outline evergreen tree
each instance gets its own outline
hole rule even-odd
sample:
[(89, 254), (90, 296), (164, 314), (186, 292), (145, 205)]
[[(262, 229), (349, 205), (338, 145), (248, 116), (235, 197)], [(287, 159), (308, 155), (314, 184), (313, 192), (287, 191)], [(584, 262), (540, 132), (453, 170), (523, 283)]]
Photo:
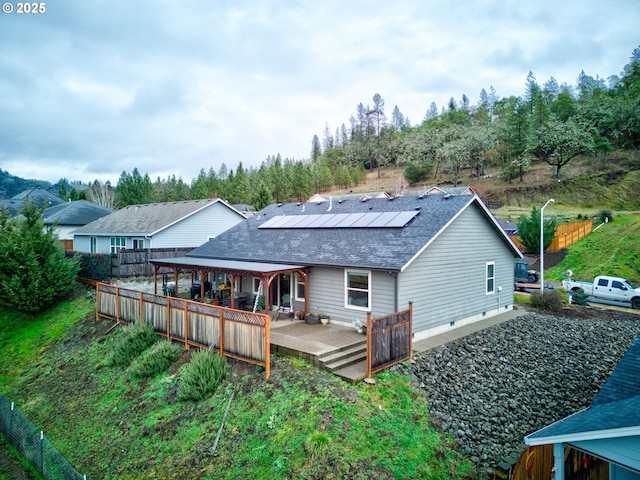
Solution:
[(319, 139), (317, 135), (314, 135), (313, 140), (312, 138), (311, 160), (313, 162), (319, 162), (322, 154), (322, 151)]
[(9, 220), (6, 213), (0, 213), (0, 249), (3, 253), (0, 265), (0, 289), (3, 293), (3, 303), (6, 308), (25, 313), (34, 314), (55, 304), (73, 288), (79, 268), (78, 258), (65, 258), (65, 252), (52, 228), (45, 231), (43, 219), (43, 209), (38, 209), (34, 202), (27, 202), (21, 211), (22, 217)]
[[(527, 253), (535, 253), (540, 251), (540, 227), (541, 223), (540, 212), (536, 207), (533, 207), (530, 216), (526, 216), (521, 217), (518, 223), (518, 233), (521, 242), (525, 247)], [(543, 223), (544, 239), (544, 244), (543, 249), (546, 250), (553, 240), (557, 226), (557, 221), (555, 217), (549, 219), (545, 219)]]

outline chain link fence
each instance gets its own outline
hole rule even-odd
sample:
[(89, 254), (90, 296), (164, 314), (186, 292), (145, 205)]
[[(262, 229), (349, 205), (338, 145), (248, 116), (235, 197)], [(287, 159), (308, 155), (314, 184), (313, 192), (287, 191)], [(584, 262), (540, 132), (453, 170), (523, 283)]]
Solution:
[(71, 465), (52, 445), (41, 430), (37, 429), (6, 396), (0, 393), (0, 431), (11, 445), (19, 451), (43, 476), (47, 480), (86, 480), (86, 476), (77, 472)]

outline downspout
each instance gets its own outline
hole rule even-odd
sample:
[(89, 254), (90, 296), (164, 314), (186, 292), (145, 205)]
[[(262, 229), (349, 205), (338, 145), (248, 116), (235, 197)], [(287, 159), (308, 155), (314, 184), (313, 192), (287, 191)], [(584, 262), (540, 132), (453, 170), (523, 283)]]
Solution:
[(399, 289), (398, 272), (390, 271), (389, 270), (389, 275), (393, 277), (394, 281), (394, 312), (398, 312), (399, 310)]

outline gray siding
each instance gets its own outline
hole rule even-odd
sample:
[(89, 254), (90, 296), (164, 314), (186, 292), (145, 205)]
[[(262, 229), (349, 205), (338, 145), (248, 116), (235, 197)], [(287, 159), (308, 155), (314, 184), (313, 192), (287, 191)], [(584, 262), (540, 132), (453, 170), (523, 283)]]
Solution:
[[(400, 274), (400, 307), (413, 300), (413, 329), (416, 333), (475, 316), (491, 316), (510, 308), (513, 303), (513, 275), (514, 255), (512, 250), (498, 237), (498, 233), (486, 220), (477, 206), (465, 210), (405, 271)], [(495, 262), (496, 290), (494, 294), (486, 294), (486, 262)], [(497, 291), (498, 286), (502, 286), (502, 292)]]
[[(350, 323), (357, 319), (366, 321), (366, 311), (345, 308), (345, 268), (313, 267), (308, 278), (308, 297), (309, 301), (308, 310), (327, 314), (334, 320)], [(374, 317), (395, 312), (394, 300), (395, 296), (395, 279), (387, 272), (372, 271), (371, 281), (372, 301), (371, 310)]]
[(210, 237), (214, 237), (244, 220), (242, 216), (219, 203), (215, 203), (185, 218), (154, 235), (152, 241), (151, 248), (196, 247), (206, 243)]

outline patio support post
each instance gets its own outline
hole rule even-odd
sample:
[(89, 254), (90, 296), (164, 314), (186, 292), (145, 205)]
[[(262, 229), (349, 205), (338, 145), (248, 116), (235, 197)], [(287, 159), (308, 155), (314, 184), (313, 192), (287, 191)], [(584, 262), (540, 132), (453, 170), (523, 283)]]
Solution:
[(154, 295), (157, 295), (157, 275), (159, 267), (159, 265), (154, 264)]
[[(301, 275), (304, 280), (305, 284), (304, 309), (303, 307), (303, 318), (306, 318), (306, 316), (308, 312), (308, 291), (309, 287), (308, 282), (308, 272), (306, 271), (299, 271), (298, 273)], [(295, 299), (295, 294), (294, 297)]]
[(229, 276), (231, 281), (230, 296), (230, 308), (234, 309), (235, 307), (235, 287), (236, 275), (232, 274), (230, 275)]

